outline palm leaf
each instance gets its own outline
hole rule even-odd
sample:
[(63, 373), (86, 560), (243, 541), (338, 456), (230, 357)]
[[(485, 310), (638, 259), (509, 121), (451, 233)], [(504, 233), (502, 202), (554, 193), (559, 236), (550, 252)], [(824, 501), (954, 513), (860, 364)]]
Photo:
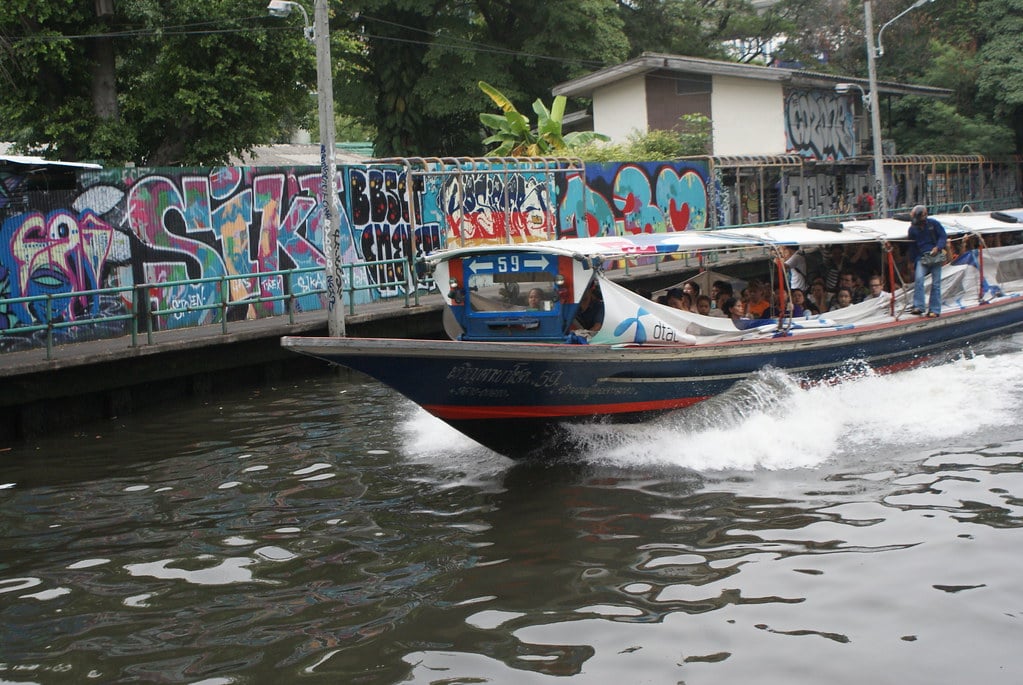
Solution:
[(479, 88), (492, 99), (497, 106), (501, 108), (503, 112), (508, 113), (517, 111), (509, 99), (501, 92), (489, 84), (483, 81), (478, 81)]

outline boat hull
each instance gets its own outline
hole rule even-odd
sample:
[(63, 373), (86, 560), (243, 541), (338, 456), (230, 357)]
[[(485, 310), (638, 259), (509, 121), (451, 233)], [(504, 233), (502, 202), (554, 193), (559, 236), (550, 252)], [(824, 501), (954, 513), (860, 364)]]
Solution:
[(574, 345), (557, 344), (285, 337), (283, 347), (360, 371), (391, 387), (459, 431), (499, 453), (517, 459), (562, 451), (561, 426), (583, 422), (634, 422), (689, 406), (725, 391), (741, 380), (767, 367), (783, 370), (807, 382), (827, 380), (866, 366), (883, 373), (903, 369), (994, 336), (1023, 328), (1023, 296), (947, 313), (938, 319), (911, 318), (847, 330), (829, 330), (810, 334), (682, 347)]

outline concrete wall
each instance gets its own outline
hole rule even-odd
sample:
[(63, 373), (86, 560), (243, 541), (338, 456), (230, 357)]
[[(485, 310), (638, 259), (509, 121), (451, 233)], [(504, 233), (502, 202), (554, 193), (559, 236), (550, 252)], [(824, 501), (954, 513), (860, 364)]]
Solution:
[[(159, 317), (160, 330), (283, 315), (285, 303), (258, 300), (322, 287), (323, 272), (304, 274), (289, 285), (272, 271), (324, 266), (319, 168), (307, 167), (219, 167), (215, 168), (123, 169), (78, 172), (65, 187), (37, 185), (37, 176), (0, 169), (0, 353), (43, 346), (45, 333), (28, 329), (55, 321), (72, 325), (55, 331), (55, 344), (123, 336), (153, 308), (190, 307), (189, 311)], [(409, 267), (420, 257), (443, 247), (517, 243), (566, 237), (708, 229), (739, 222), (790, 220), (843, 212), (863, 181), (865, 168), (754, 164), (747, 169), (711, 167), (710, 160), (579, 165), (568, 160), (521, 161), (508, 166), (483, 159), (340, 166), (337, 193), (342, 210), (339, 228), (343, 264), (350, 265), (357, 306), (431, 290), (433, 284)], [(994, 165), (978, 162), (942, 168), (925, 160), (901, 167), (894, 163), (889, 188), (899, 193), (896, 204), (975, 202), (993, 197), (1019, 203), (1019, 164)], [(298, 295), (299, 311), (323, 309), (323, 295)], [(27, 304), (12, 299), (43, 295), (51, 299)], [(398, 259), (396, 264), (371, 266), (367, 261)], [(93, 292), (125, 285), (125, 293)]]
[(717, 76), (713, 79), (712, 104), (713, 154), (717, 156), (742, 155), (780, 155), (786, 153), (785, 128), (785, 104), (781, 83)]
[(616, 82), (599, 90), (599, 96), (595, 95), (593, 99), (593, 112), (594, 130), (609, 136), (615, 144), (625, 142), (635, 129), (644, 134), (648, 129), (647, 123), (648, 119), (645, 78), (642, 74)]

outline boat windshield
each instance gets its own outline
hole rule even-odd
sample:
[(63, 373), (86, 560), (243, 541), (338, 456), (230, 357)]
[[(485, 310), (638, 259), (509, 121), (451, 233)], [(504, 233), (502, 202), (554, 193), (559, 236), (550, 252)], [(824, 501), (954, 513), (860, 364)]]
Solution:
[(468, 278), (469, 306), (473, 312), (517, 312), (526, 311), (551, 312), (557, 310), (559, 299), (552, 273), (541, 271), (473, 275)]

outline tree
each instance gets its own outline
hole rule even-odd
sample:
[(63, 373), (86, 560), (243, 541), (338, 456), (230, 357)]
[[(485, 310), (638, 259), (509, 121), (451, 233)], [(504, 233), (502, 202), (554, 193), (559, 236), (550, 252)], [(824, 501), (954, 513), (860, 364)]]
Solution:
[[(308, 84), (314, 83), (314, 53), (298, 27), (267, 16), (251, 17), (253, 3), (242, 0), (222, 0), (216, 3), (187, 0), (157, 4), (149, 0), (106, 0), (98, 5), (112, 5), (112, 14), (97, 16), (95, 0), (13, 0), (0, 6), (0, 73), (7, 91), (0, 105), (0, 135), (26, 149), (37, 149), (66, 160), (95, 159), (114, 164), (127, 161), (150, 165), (225, 163), (228, 158), (274, 138), (307, 110)], [(104, 51), (112, 42), (117, 72), (110, 73), (110, 60)]]
[(613, 0), (520, 0), (471, 0), (462, 3), (449, 0), (350, 0), (344, 5), (353, 21), (344, 25), (366, 41), (364, 50), (349, 56), (358, 67), (344, 76), (335, 88), (340, 108), (377, 128), (376, 152), (377, 156), (462, 156), (479, 154), (484, 150), (478, 113), (487, 106), (486, 96), (475, 87), (479, 79), (493, 84), (520, 106), (548, 96), (554, 84), (625, 58), (628, 49)]
[(1023, 0), (985, 0), (979, 4), (980, 24), (986, 28), (981, 34), (981, 45), (979, 49), (980, 65), (977, 79), (978, 95), (994, 104), (995, 112), (1003, 117), (1015, 132), (1016, 152), (1023, 152)]
[[(886, 28), (883, 35), (884, 54), (877, 60), (878, 79), (951, 88), (954, 96), (946, 102), (892, 95), (882, 98), (883, 118), (889, 124), (884, 136), (895, 141), (898, 152), (905, 154), (981, 154), (1001, 157), (1018, 149), (1023, 138), (1018, 105), (1013, 104), (1014, 93), (1023, 93), (1014, 83), (1023, 69), (1021, 39), (1023, 24), (1018, 18), (1022, 0), (943, 0), (914, 9)], [(808, 68), (830, 73), (866, 76), (867, 68), (862, 3), (842, 4), (832, 0), (785, 0), (777, 7), (794, 23), (782, 52), (806, 61)], [(874, 42), (880, 28), (908, 7), (904, 0), (875, 0), (874, 5)]]

